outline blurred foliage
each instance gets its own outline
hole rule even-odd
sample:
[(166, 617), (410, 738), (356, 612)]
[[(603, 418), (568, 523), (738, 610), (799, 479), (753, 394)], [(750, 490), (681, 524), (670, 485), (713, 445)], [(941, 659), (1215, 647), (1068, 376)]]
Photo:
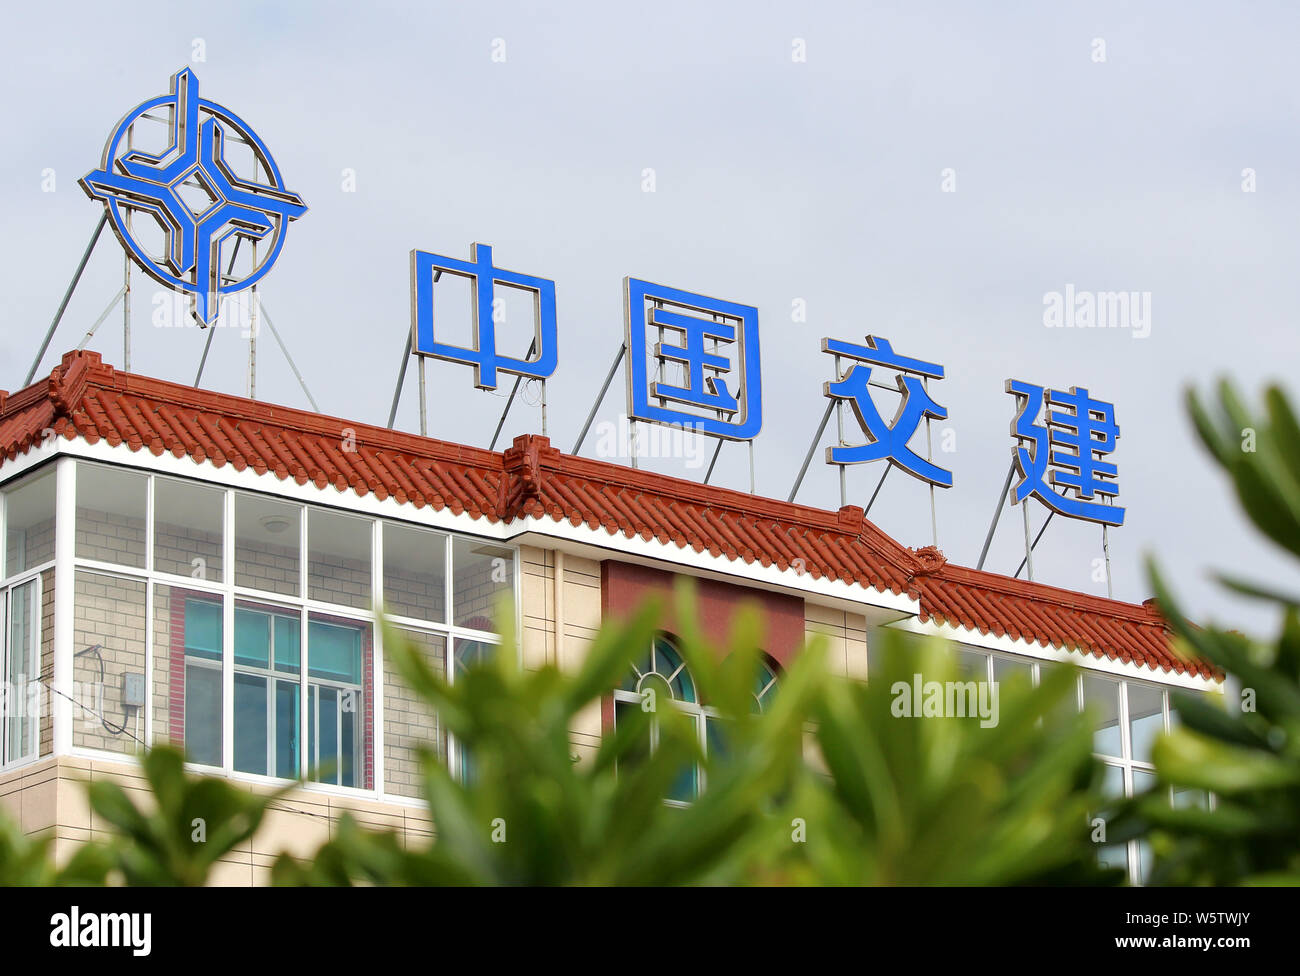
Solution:
[[(1209, 661), (1229, 676), (1222, 702), (1176, 693), (1172, 697), (1182, 725), (1154, 745), (1158, 786), (1125, 806), (1115, 820), (1116, 838), (1149, 836), (1155, 860), (1149, 883), (1202, 884), (1300, 884), (1300, 595), (1230, 577), (1219, 577), (1227, 588), (1278, 608), (1281, 623), (1275, 639), (1256, 640), (1235, 631), (1191, 623), (1152, 563), (1149, 569), (1159, 604), (1174, 628), (1181, 652)], [(1284, 393), (1275, 387), (1265, 391), (1263, 415), (1251, 414), (1230, 384), (1219, 385), (1216, 401), (1207, 405), (1194, 392), (1188, 394), (1188, 406), (1200, 438), (1229, 477), (1245, 514), (1266, 537), (1294, 556), (1300, 556), (1300, 425)], [(1216, 805), (1175, 805), (1169, 798), (1169, 788), (1213, 792)]]
[(941, 640), (927, 640), (912, 648), (902, 634), (885, 630), (872, 648), (876, 674), (868, 685), (846, 680), (830, 681), (815, 708), (816, 740), (829, 777), (815, 778), (790, 810), (809, 818), (808, 845), (795, 856), (788, 876), (797, 881), (852, 884), (937, 883), (978, 884), (1119, 883), (1123, 872), (1101, 869), (1087, 827), (1091, 812), (1101, 808), (1101, 769), (1091, 755), (1091, 727), (1072, 705), (1077, 670), (1054, 668), (1035, 689), (1026, 677), (999, 681), (996, 723), (985, 729), (978, 717), (897, 718), (894, 701), (911, 695), (917, 674), (927, 683), (968, 682), (958, 671), (954, 656)]
[[(282, 856), (274, 876), (282, 884), (407, 883), (609, 884), (962, 882), (982, 884), (1119, 881), (1121, 872), (1100, 870), (1087, 831), (1088, 811), (1100, 807), (1100, 776), (1085, 719), (1060, 706), (1073, 687), (1068, 668), (1039, 688), (1008, 685), (995, 727), (982, 728), (978, 718), (904, 719), (891, 714), (894, 680), (957, 680), (950, 655), (938, 641), (913, 650), (896, 633), (883, 635), (880, 645), (885, 671), (870, 685), (827, 675), (821, 643), (812, 643), (782, 677), (774, 700), (758, 715), (752, 697), (761, 654), (755, 619), (743, 617), (724, 657), (690, 629), (676, 636), (703, 699), (723, 722), (725, 746), (702, 753), (695, 728), (670, 706), (643, 712), (604, 738), (595, 756), (574, 759), (570, 728), (622, 679), (653, 638), (660, 612), (652, 605), (628, 623), (607, 622), (578, 673), (523, 670), (510, 652), (450, 686), (394, 633), (385, 634), (401, 673), (476, 757), (473, 783), (457, 783), (430, 748), (424, 755), (426, 793), (439, 835), (431, 844), (405, 848), (396, 836), (346, 823), (310, 863)], [(702, 766), (708, 787), (686, 807), (663, 801), (687, 763)], [(689, 590), (680, 590), (677, 621), (696, 619)], [(648, 723), (660, 725), (656, 750), (647, 750)], [(821, 754), (821, 764), (806, 762), (806, 753)]]
[[(260, 796), (243, 786), (218, 778), (186, 774), (180, 750), (158, 746), (141, 757), (141, 770), (148, 791), (126, 789), (111, 780), (95, 780), (85, 784), (91, 810), (108, 838), (80, 843), (64, 867), (56, 869), (52, 855), (53, 841), (48, 835), (24, 836), (12, 822), (0, 815), (0, 885), (96, 885), (110, 883), (137, 885), (193, 886), (204, 885), (214, 864), (252, 836), (259, 826), (267, 808), (291, 787)], [(129, 794), (142, 794), (146, 799), (138, 804)]]
[[(915, 719), (895, 716), (893, 701), (918, 673), (927, 681), (959, 681), (951, 653), (940, 643), (888, 632), (872, 645), (881, 673), (869, 685), (827, 673), (822, 643), (814, 640), (795, 660), (758, 712), (753, 695), (763, 659), (756, 615), (740, 615), (724, 655), (687, 624), (674, 636), (714, 724), (707, 754), (694, 721), (670, 704), (643, 697), (596, 746), (576, 741), (572, 729), (587, 726), (653, 641), (663, 608), (650, 603), (631, 620), (606, 622), (576, 670), (523, 669), (512, 633), (505, 633), (500, 651), (448, 684), (395, 629), (385, 630), (385, 644), (399, 672), (473, 758), (474, 776), (460, 783), (429, 743), (422, 752), (424, 792), (437, 836), (429, 841), (405, 842), (399, 832), (364, 828), (347, 815), (312, 858), (278, 857), (272, 872), (277, 884), (809, 884), (1114, 882), (1121, 874), (1099, 870), (1088, 834), (1088, 812), (1099, 807), (1100, 770), (1091, 756), (1088, 721), (1064, 707), (1073, 671), (1063, 669), (1040, 687), (1003, 682), (996, 724), (984, 729), (978, 717)], [(111, 780), (89, 783), (90, 804), (110, 836), (84, 845), (62, 872), (51, 867), (48, 841), (0, 830), (0, 879), (10, 883), (203, 884), (215, 862), (252, 836), (277, 794), (264, 797), (222, 779), (187, 776), (177, 751), (159, 748), (142, 759), (149, 791), (140, 803)], [(690, 766), (700, 768), (705, 786), (689, 804), (664, 801)], [(681, 588), (675, 615), (678, 622), (697, 620), (691, 589)]]

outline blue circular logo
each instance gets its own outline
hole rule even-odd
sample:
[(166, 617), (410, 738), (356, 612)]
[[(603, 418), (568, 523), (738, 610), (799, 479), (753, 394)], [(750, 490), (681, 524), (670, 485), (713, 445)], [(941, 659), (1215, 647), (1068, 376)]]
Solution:
[[(217, 321), (221, 297), (252, 287), (270, 271), (283, 246), (289, 224), (308, 210), (300, 197), (286, 189), (278, 167), (259, 136), (233, 112), (198, 96), (198, 80), (188, 67), (173, 75), (171, 93), (147, 100), (127, 114), (109, 137), (100, 166), (79, 182), (89, 197), (103, 201), (116, 234), (136, 263), (159, 283), (192, 295), (194, 316), (204, 328)], [(132, 147), (138, 124), (167, 125), (170, 135), (166, 146), (156, 154)], [(244, 243), (251, 245), (245, 262), (236, 274), (236, 261)]]

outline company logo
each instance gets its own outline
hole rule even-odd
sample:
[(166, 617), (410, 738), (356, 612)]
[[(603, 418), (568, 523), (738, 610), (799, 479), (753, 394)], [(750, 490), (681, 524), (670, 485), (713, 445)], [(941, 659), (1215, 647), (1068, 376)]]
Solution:
[[(103, 201), (115, 232), (136, 263), (157, 281), (192, 296), (193, 314), (203, 328), (214, 323), (222, 296), (252, 287), (268, 273), (281, 252), (289, 224), (308, 210), (299, 196), (287, 190), (277, 166), (262, 140), (237, 116), (218, 104), (198, 97), (198, 80), (190, 69), (183, 69), (173, 76), (170, 94), (149, 98), (126, 115), (108, 139), (100, 166), (79, 182), (89, 197)], [(151, 131), (169, 130), (169, 140), (157, 154), (137, 147)], [(234, 273), (239, 250), (245, 241), (252, 245), (239, 274)], [(244, 176), (237, 175), (235, 161), (242, 163)]]

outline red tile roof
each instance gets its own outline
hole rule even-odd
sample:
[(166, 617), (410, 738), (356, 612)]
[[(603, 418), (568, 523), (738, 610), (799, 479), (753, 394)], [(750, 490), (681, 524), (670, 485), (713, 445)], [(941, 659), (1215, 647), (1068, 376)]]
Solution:
[(94, 352), (73, 352), (45, 379), (13, 395), (0, 394), (0, 455), (12, 459), (53, 432), (58, 435), (202, 461), (345, 490), (498, 522), (529, 516), (570, 522), (630, 538), (654, 539), (739, 562), (798, 569), (809, 574), (918, 599), (922, 619), (1180, 673), (1216, 676), (1207, 664), (1183, 661), (1172, 652), (1167, 625), (1154, 606), (1128, 604), (948, 564), (936, 549), (909, 550), (880, 531), (856, 505), (832, 512), (561, 453), (543, 437), (528, 434), (498, 453), (117, 371)]

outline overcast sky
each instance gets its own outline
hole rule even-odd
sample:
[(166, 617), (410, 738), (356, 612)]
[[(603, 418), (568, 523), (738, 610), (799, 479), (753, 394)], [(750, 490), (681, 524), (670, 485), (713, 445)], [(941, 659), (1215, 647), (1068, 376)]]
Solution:
[[(101, 211), (77, 187), (119, 119), (189, 63), (205, 96), (234, 110), (257, 130), (310, 210), (292, 229), (261, 294), (324, 413), (384, 423), (409, 322), (409, 252), (413, 247), (468, 259), (471, 242), (492, 244), (499, 265), (556, 280), (561, 360), (548, 390), (551, 439), (568, 452), (622, 337), (622, 276), (631, 275), (759, 307), (767, 410), (755, 453), (759, 494), (785, 498), (824, 407), (821, 384), (833, 376), (819, 339), (886, 336), (899, 353), (943, 363), (948, 376), (931, 387), (956, 451), (935, 456), (956, 478), (938, 497), (938, 543), (953, 562), (974, 565), (1011, 457), (1009, 377), (1057, 388), (1080, 386), (1115, 404), (1122, 435), (1115, 456), (1127, 524), (1110, 533), (1116, 596), (1136, 601), (1151, 595), (1140, 560), (1156, 552), (1191, 611), (1256, 628), (1270, 621), (1258, 606), (1227, 598), (1208, 580), (1211, 567), (1300, 586), (1296, 571), (1242, 519), (1225, 482), (1191, 436), (1181, 392), (1229, 374), (1253, 394), (1297, 363), (1296, 311), (1300, 194), (1296, 52), (1300, 12), (1293, 4), (1106, 3), (657, 3), (192, 4), (136, 2), (107, 15), (102, 4), (26, 4), (7, 10), (0, 48), (6, 154), (0, 169), (3, 387), (18, 388)], [(475, 392), (468, 366), (429, 364), (431, 435), (486, 447), (508, 391)], [(1150, 293), (1150, 331), (1045, 328), (1045, 295), (1075, 291)], [(132, 370), (192, 383), (205, 337), (195, 329), (152, 329), (147, 286), (137, 272)], [(1035, 556), (1036, 579), (1096, 593), (1100, 528), (1055, 518)], [(41, 369), (75, 345), (122, 283), (121, 248), (105, 234)], [(932, 541), (926, 486), (892, 473), (869, 517), (910, 547)], [(248, 344), (236, 330), (218, 330), (203, 386), (243, 394)], [(308, 406), (267, 333), (259, 345), (259, 397)], [(1018, 508), (1005, 513), (986, 568), (1012, 574), (1024, 553)], [(819, 451), (798, 500), (836, 508), (839, 482)], [(746, 448), (724, 446), (714, 483), (748, 488)], [(864, 506), (882, 470), (878, 463), (849, 470), (849, 501)], [(121, 365), (121, 314), (115, 312), (91, 345)], [(505, 435), (540, 430), (539, 409), (524, 402), (510, 416)], [(614, 422), (626, 407), (620, 378), (597, 418)], [(404, 395), (398, 426), (417, 429), (414, 383)], [(792, 320), (795, 299), (806, 303), (806, 322)], [(672, 460), (654, 466), (699, 479)]]

